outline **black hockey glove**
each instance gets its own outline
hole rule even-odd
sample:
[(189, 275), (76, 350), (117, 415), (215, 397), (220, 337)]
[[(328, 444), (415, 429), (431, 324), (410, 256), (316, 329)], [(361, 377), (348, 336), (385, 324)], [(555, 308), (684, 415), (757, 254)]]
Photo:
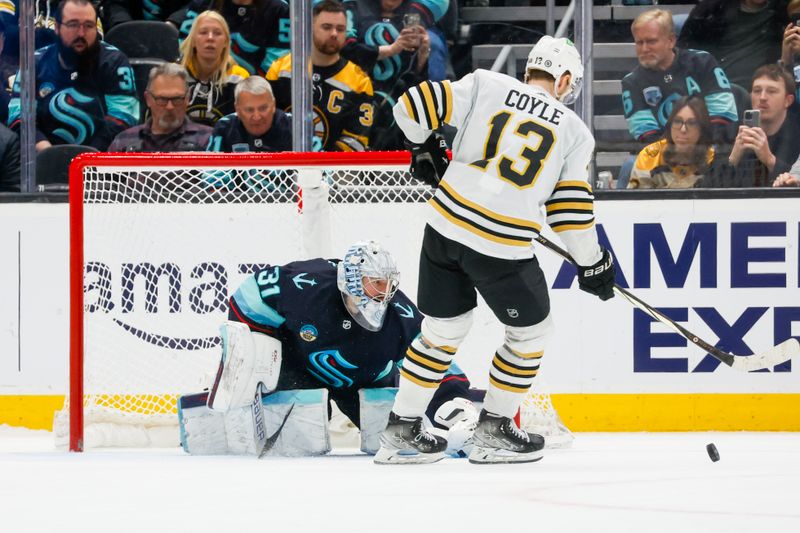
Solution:
[(607, 250), (603, 249), (601, 258), (598, 262), (591, 266), (586, 267), (577, 265), (578, 274), (579, 288), (584, 291), (599, 297), (603, 301), (610, 299), (614, 296), (615, 270), (613, 258)]
[(449, 159), (446, 152), (447, 148), (446, 142), (442, 136), (433, 132), (423, 144), (418, 144), (407, 141), (406, 146), (411, 152), (411, 161), (410, 172), (414, 178), (435, 188), (443, 176), (449, 164)]

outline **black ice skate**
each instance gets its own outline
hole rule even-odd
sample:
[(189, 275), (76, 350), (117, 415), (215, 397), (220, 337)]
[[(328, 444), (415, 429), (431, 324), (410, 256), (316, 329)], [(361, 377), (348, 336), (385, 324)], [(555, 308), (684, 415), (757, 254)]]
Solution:
[(474, 446), (469, 456), (470, 463), (479, 464), (504, 463), (521, 463), (538, 461), (542, 458), (544, 446), (544, 439), (541, 435), (528, 433), (518, 428), (514, 421), (510, 418), (497, 415), (481, 410), (477, 427), (473, 435)]
[(387, 427), (380, 436), (381, 447), (373, 459), (376, 464), (414, 464), (431, 463), (441, 460), (445, 455), (445, 450), (448, 442), (443, 438), (434, 435), (425, 428), (421, 417), (412, 418), (408, 417), (400, 417), (391, 411)]

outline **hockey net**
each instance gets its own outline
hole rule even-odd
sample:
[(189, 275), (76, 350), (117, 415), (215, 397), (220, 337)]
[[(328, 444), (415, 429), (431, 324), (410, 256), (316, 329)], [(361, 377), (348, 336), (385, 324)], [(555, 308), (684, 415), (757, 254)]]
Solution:
[(64, 408), (56, 414), (54, 425), (56, 444), (77, 451), (96, 446), (175, 446), (179, 444), (176, 403), (178, 396), (206, 388), (219, 362), (218, 326), (227, 318), (227, 296), (246, 276), (264, 264), (281, 264), (302, 258), (339, 256), (349, 243), (371, 237), (388, 244), (399, 263), (405, 291), (414, 294), (419, 246), (424, 225), (424, 205), (432, 191), (409, 177), (407, 153), (315, 154), (282, 154), (84, 154), (73, 161), (70, 172), (70, 388)]

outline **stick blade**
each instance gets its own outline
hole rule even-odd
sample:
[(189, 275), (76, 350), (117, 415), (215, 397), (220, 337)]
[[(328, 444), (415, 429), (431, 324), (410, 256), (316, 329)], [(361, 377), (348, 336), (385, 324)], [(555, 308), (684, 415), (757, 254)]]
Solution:
[(738, 370), (747, 372), (766, 368), (770, 368), (787, 361), (800, 354), (800, 342), (793, 338), (787, 340), (766, 351), (748, 356), (735, 356), (731, 367)]

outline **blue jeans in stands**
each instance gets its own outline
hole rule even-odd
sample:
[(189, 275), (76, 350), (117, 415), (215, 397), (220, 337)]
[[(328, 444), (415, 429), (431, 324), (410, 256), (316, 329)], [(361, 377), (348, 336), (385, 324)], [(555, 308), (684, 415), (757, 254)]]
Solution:
[(447, 45), (442, 32), (437, 27), (432, 27), (427, 29), (429, 37), (431, 50), (428, 60), (428, 78), (432, 81), (441, 81), (446, 79), (447, 75), (447, 68), (449, 57)]

